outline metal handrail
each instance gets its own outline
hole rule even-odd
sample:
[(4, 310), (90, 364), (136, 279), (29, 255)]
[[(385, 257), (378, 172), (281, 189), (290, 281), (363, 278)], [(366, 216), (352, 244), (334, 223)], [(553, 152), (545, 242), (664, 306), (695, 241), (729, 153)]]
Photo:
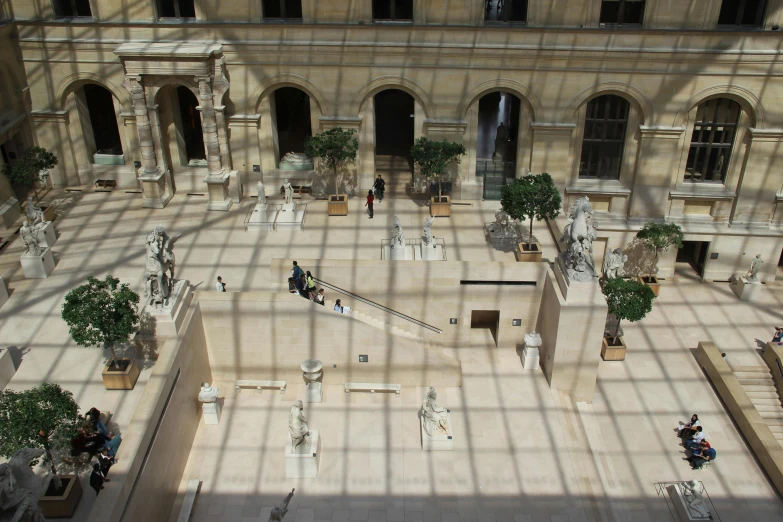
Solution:
[(419, 326), (440, 334), (442, 330), (438, 328), (401, 313), (387, 307), (374, 302), (351, 292), (338, 287), (319, 279), (313, 277), (313, 281), (332, 290), (379, 309), (395, 316), (413, 323)]

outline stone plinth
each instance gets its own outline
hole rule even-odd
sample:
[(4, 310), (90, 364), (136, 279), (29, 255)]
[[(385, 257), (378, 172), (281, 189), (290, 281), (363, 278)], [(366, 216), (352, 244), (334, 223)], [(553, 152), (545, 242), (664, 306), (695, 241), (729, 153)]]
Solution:
[(302, 229), (305, 217), (307, 205), (298, 204), (292, 203), (283, 205), (281, 210), (277, 214), (275, 225), (275, 229), (288, 228), (297, 228)]
[(415, 256), (414, 245), (393, 246), (384, 246), (383, 256), (385, 260), (414, 260)]
[(277, 208), (271, 207), (267, 203), (263, 204), (256, 204), (252, 212), (248, 221), (248, 228), (267, 229), (273, 229), (278, 213)]
[(309, 453), (305, 454), (296, 454), (291, 451), (292, 446), (290, 437), (288, 435), (285, 450), (285, 464), (286, 478), (291, 479), (298, 478), (302, 479), (317, 478), (320, 458), (320, 454), (319, 450), (320, 440), (318, 430), (310, 430), (311, 442), (311, 448)]
[(137, 172), (139, 173), (138, 180), (142, 190), (142, 208), (164, 208), (171, 198), (173, 194), (173, 190), (170, 173), (166, 170), (159, 169), (151, 173), (146, 172), (143, 167)]
[(207, 185), (209, 202), (207, 204), (207, 210), (226, 211), (231, 207), (233, 201), (229, 192), (229, 188), (230, 172), (225, 172), (217, 174), (210, 174), (205, 177), (204, 181)]
[(526, 346), (523, 350), (522, 364), (524, 369), (537, 369), (539, 366), (540, 356), (538, 347), (528, 347)]
[(319, 403), (322, 402), (322, 384), (321, 380), (323, 375), (322, 369), (323, 365), (321, 361), (316, 359), (308, 359), (301, 364), (300, 366), (303, 372), (303, 376), (306, 383), (306, 393), (305, 402)]
[(416, 245), (415, 254), (415, 259), (427, 261), (443, 261), (443, 246), (434, 244), (428, 245), (423, 244)]
[[(176, 336), (179, 332), (184, 320), (185, 315), (193, 296), (192, 289), (188, 280), (175, 280), (171, 296), (169, 298), (169, 305), (159, 308), (153, 305), (145, 304), (142, 310), (142, 315), (148, 314), (155, 320), (154, 338), (169, 337)], [(143, 339), (147, 336), (140, 333), (135, 337), (138, 339)]]
[(666, 487), (668, 493), (674, 508), (675, 518), (680, 522), (692, 522), (713, 520), (708, 508), (701, 498), (695, 502), (696, 506), (689, 506), (687, 501), (682, 494), (682, 490), (686, 486), (679, 484), (673, 484)]
[(40, 255), (24, 254), (21, 258), (21, 264), (26, 278), (31, 279), (45, 279), (52, 273), (55, 267), (54, 259), (50, 249), (46, 247)]
[(202, 412), (204, 423), (207, 425), (218, 425), (222, 410), (219, 402), (215, 401), (215, 402), (202, 403)]
[(759, 298), (762, 286), (760, 282), (749, 282), (747, 277), (743, 277), (735, 278), (730, 284), (732, 290), (741, 301), (746, 301), (750, 302), (755, 301)]
[(55, 228), (52, 222), (48, 222), (39, 230), (38, 235), (39, 242), (41, 246), (47, 248), (51, 248), (55, 243), (57, 239), (56, 232)]
[(430, 436), (424, 429), (424, 418), (420, 416), (420, 427), (422, 446), (423, 451), (449, 451), (453, 450), (453, 436), (451, 431), (450, 410), (447, 410), (446, 416), (447, 420), (448, 431), (446, 434)]
[(0, 277), (0, 308), (7, 301), (9, 296), (6, 285), (2, 277)]

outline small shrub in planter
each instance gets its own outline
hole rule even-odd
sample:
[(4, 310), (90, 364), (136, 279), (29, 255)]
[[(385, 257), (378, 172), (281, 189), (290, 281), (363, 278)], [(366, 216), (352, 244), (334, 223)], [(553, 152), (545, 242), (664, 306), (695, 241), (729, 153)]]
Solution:
[(344, 129), (337, 127), (332, 129), (327, 130), (309, 138), (305, 142), (305, 154), (312, 158), (320, 158), (333, 171), (335, 180), (335, 195), (337, 195), (339, 188), (337, 170), (339, 164), (345, 162), (354, 162), (358, 151), (358, 140), (354, 137), (355, 129)]
[(434, 141), (430, 140), (425, 137), (421, 137), (415, 141), (411, 149), (411, 157), (416, 165), (418, 165), (421, 174), (429, 180), (437, 180), (438, 184), (438, 197), (437, 202), (442, 202), (442, 182), (448, 168), (454, 163), (459, 163), (461, 157), (467, 153), (466, 148), (461, 143), (451, 142), (447, 140), (439, 141)]
[(27, 149), (19, 160), (14, 165), (6, 164), (4, 168), (4, 173), (12, 184), (33, 188), (36, 202), (40, 201), (36, 185), (45, 181), (48, 176), (48, 171), (58, 164), (58, 159), (54, 154), (41, 147), (35, 146)]
[(673, 223), (669, 223), (647, 222), (643, 227), (635, 236), (635, 240), (646, 248), (652, 251), (654, 255), (654, 263), (648, 276), (646, 276), (646, 281), (652, 283), (656, 283), (655, 276), (658, 270), (658, 265), (660, 253), (667, 251), (670, 247), (675, 246), (681, 249), (684, 236), (680, 226)]
[(611, 337), (607, 337), (607, 341), (611, 340), (611, 346), (618, 346), (620, 323), (624, 319), (633, 322), (643, 319), (652, 309), (652, 304), (655, 298), (653, 291), (646, 285), (637, 281), (617, 278), (606, 280), (602, 287), (602, 291), (606, 299), (609, 313), (613, 314), (617, 319), (615, 331)]
[(512, 183), (502, 187), (501, 198), (501, 207), (512, 219), (520, 220), (529, 219), (529, 235), (527, 244), (528, 250), (532, 250), (534, 241), (533, 234), (533, 223), (534, 219), (539, 221), (555, 219), (560, 213), (562, 206), (561, 196), (551, 177), (547, 172), (538, 174), (529, 174), (521, 178), (515, 179)]

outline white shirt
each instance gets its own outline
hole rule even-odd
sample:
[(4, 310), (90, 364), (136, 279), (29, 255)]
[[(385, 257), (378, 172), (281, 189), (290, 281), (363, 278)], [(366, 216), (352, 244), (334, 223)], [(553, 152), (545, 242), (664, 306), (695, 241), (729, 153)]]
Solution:
[(693, 440), (694, 441), (698, 443), (705, 439), (705, 435), (703, 431), (702, 432), (698, 432), (694, 434), (692, 438)]
[(225, 288), (223, 283), (221, 281), (217, 281), (216, 284), (216, 290), (219, 292), (225, 292)]

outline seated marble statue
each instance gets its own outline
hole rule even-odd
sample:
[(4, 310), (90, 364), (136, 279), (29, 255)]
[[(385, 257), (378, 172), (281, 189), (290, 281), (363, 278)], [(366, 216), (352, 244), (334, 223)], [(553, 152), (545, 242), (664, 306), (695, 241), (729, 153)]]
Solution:
[(28, 220), (32, 226), (36, 226), (40, 223), (44, 223), (44, 217), (43, 210), (34, 203), (32, 196), (28, 196), (27, 204), (26, 213)]
[(438, 406), (436, 402), (437, 394), (431, 386), (426, 396), (421, 409), (424, 429), (427, 434), (431, 436), (440, 435), (449, 435), (448, 416), (448, 409)]
[(291, 438), (291, 449), (292, 453), (301, 454), (306, 454), (310, 452), (311, 442), (309, 428), (303, 413), (303, 401), (297, 400), (289, 411), (289, 430)]

